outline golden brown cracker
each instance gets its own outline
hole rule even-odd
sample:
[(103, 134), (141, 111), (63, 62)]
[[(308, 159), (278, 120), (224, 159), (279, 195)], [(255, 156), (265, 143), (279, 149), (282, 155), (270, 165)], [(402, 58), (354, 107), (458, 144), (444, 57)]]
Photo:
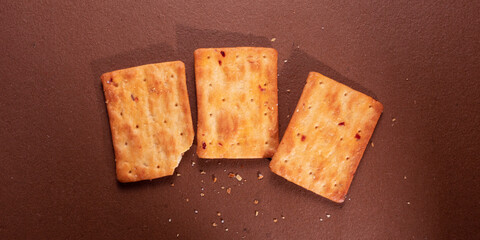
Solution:
[(294, 113), (280, 144), (270, 164), (271, 171), (292, 182), (331, 200), (339, 203), (343, 202), (348, 190), (355, 172), (383, 109), (383, 104), (364, 94), (348, 87), (316, 72), (310, 72), (308, 79)]
[(115, 153), (117, 179), (121, 182), (131, 182), (162, 177), (173, 174), (184, 152), (188, 150), (192, 144), (194, 135), (187, 90), (186, 86), (185, 69), (183, 62), (175, 61), (140, 66), (106, 73), (101, 76), (105, 95)]
[(270, 48), (240, 47), (236, 48), (220, 48), (198, 49), (194, 52), (198, 114), (197, 153), (200, 158), (257, 158), (272, 157), (278, 145), (278, 117), (277, 78), (277, 50)]

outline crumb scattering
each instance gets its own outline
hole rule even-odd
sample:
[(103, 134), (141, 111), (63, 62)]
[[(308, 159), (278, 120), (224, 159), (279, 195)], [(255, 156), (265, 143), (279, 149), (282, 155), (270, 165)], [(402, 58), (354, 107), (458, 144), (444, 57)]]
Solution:
[(241, 181), (242, 179), (242, 177), (238, 174), (235, 176), (238, 181)]

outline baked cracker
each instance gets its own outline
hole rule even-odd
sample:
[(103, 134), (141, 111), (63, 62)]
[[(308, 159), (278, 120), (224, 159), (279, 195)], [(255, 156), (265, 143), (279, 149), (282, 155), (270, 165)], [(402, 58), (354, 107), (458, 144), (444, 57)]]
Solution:
[(184, 152), (188, 150), (192, 144), (194, 135), (187, 90), (186, 86), (185, 69), (184, 63), (180, 61), (174, 61), (140, 66), (106, 73), (101, 76), (105, 95), (116, 159), (116, 170), (118, 182), (131, 182), (162, 177), (173, 174), (181, 159)]
[(343, 202), (348, 190), (355, 172), (383, 109), (383, 104), (364, 94), (348, 87), (316, 72), (310, 72), (302, 94), (292, 118), (277, 150), (270, 164), (271, 171), (294, 183), (335, 202), (339, 203)]
[(277, 50), (270, 48), (240, 47), (236, 48), (220, 48), (198, 49), (194, 52), (198, 112), (197, 155), (201, 158), (267, 158), (272, 157), (278, 145), (278, 124), (277, 71)]

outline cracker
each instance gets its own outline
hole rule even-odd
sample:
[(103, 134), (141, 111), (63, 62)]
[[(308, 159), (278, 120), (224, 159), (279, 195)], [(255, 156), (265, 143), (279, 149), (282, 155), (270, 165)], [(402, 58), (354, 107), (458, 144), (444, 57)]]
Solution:
[(352, 89), (327, 77), (315, 72), (311, 72), (308, 77), (307, 82), (292, 118), (283, 137), (278, 149), (270, 163), (270, 167), (273, 172), (296, 184), (333, 201), (339, 203), (343, 202), (348, 190), (355, 172), (383, 109), (383, 105), (379, 102), (368, 96)]
[(238, 48), (221, 48), (197, 49), (194, 54), (198, 112), (197, 154), (201, 158), (267, 158), (272, 157), (278, 145), (278, 133), (277, 62), (277, 53), (276, 49), (266, 48), (240, 47)]
[(194, 135), (187, 90), (186, 86), (185, 67), (183, 63), (179, 61), (140, 66), (106, 73), (101, 76), (105, 95), (115, 153), (117, 179), (121, 182), (131, 182), (157, 178), (173, 174), (175, 169), (178, 165), (184, 152), (188, 150), (192, 144)]

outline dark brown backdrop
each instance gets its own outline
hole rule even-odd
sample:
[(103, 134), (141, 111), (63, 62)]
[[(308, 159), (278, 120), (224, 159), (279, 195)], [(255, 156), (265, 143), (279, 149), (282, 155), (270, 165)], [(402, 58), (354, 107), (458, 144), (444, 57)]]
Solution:
[[(480, 239), (480, 180), (479, 176), (480, 116), (480, 32), (480, 1), (380, 1), (318, 1), (314, 3), (283, 1), (226, 1), (195, 3), (153, 1), (138, 3), (107, 1), (72, 3), (68, 1), (3, 1), (0, 5), (0, 130), (0, 239), (168, 239), (177, 237), (181, 239), (379, 239)], [(367, 148), (344, 205), (335, 204), (269, 173), (268, 160), (200, 160), (194, 155), (195, 144), (185, 155), (177, 171), (182, 175), (132, 184), (120, 184), (115, 181), (114, 158), (105, 104), (99, 77), (104, 72), (137, 65), (182, 59), (187, 65), (187, 78), (193, 117), (196, 123), (196, 106), (193, 69), (193, 50), (199, 47), (221, 47), (226, 46), (266, 46), (279, 50), (279, 123), (282, 136), (310, 70), (318, 71), (377, 98), (386, 107), (372, 138), (374, 145)], [(229, 172), (239, 173), (245, 180), (241, 182), (227, 177)], [(266, 177), (257, 181), (257, 170)], [(215, 184), (211, 179), (213, 174), (219, 179)]]

